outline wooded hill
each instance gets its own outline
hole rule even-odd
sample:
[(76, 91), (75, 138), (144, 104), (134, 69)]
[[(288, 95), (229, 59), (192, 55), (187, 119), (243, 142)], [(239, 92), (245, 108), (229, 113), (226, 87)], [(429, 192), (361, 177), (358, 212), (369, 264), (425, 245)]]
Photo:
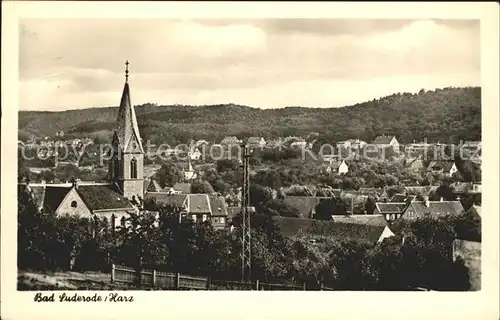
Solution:
[[(219, 105), (191, 106), (178, 105), (170, 106), (161, 106), (154, 104), (135, 106), (142, 138), (156, 144), (165, 143), (174, 144), (185, 143), (192, 139), (204, 139), (219, 142), (224, 136), (233, 135), (243, 138), (251, 136), (275, 137), (298, 136), (307, 136), (312, 132), (320, 133), (319, 139), (331, 142), (353, 138), (371, 141), (376, 135), (387, 134), (394, 135), (403, 143), (426, 138), (432, 142), (453, 142), (457, 143), (461, 140), (481, 140), (481, 87), (466, 87), (464, 88), (447, 88), (430, 91), (421, 90), (418, 94), (398, 93), (378, 99), (340, 108), (318, 108), (290, 107), (266, 110), (233, 104)], [(37, 137), (52, 136), (57, 132), (63, 130), (68, 137), (89, 137), (110, 141), (118, 110), (116, 106), (107, 108), (92, 108), (59, 112), (43, 112), (23, 111), (19, 112), (19, 138), (24, 141), (32, 135)]]

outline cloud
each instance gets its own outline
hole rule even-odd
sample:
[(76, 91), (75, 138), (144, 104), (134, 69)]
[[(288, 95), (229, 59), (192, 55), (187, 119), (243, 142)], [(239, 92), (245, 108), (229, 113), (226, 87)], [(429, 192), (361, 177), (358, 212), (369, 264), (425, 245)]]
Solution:
[(139, 104), (147, 102), (193, 104), (223, 103), (231, 102), (264, 107), (279, 107), (287, 105), (320, 106), (340, 106), (346, 103), (360, 102), (395, 92), (440, 86), (479, 85), (480, 58), (479, 53), (479, 22), (471, 20), (386, 20), (262, 19), (257, 20), (73, 20), (62, 22), (58, 20), (24, 20), (20, 34), (20, 78), (21, 108), (34, 110), (75, 108), (116, 105), (123, 85), (125, 60), (129, 59), (134, 103)]

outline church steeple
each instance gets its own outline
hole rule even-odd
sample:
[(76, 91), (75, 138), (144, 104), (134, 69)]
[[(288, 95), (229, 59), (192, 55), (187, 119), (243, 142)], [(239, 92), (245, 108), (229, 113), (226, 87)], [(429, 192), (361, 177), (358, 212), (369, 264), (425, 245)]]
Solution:
[(116, 129), (113, 138), (114, 158), (110, 161), (109, 176), (110, 180), (116, 182), (122, 190), (124, 196), (130, 199), (134, 196), (136, 197), (143, 197), (143, 166), (144, 152), (138, 126), (134, 106), (131, 104), (129, 82), (128, 84), (129, 72), (128, 67), (129, 63), (127, 60), (125, 74), (125, 83), (118, 112)]
[(130, 90), (128, 80), (129, 75), (128, 66), (128, 60), (126, 63), (126, 69), (125, 73), (126, 79), (122, 95), (117, 118), (117, 122), (116, 139), (122, 151), (139, 151), (144, 153), (136, 118), (135, 110), (131, 103), (130, 94)]

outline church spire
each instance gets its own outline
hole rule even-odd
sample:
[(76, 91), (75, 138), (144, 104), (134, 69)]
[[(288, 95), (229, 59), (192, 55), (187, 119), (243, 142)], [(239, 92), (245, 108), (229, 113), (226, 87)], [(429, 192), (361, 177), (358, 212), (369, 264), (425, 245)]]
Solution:
[(131, 148), (140, 152), (144, 153), (139, 132), (135, 111), (134, 106), (131, 104), (129, 82), (128, 84), (129, 72), (128, 67), (129, 63), (127, 59), (125, 74), (126, 79), (122, 95), (117, 118), (117, 128), (116, 133), (117, 141), (122, 150), (126, 152)]

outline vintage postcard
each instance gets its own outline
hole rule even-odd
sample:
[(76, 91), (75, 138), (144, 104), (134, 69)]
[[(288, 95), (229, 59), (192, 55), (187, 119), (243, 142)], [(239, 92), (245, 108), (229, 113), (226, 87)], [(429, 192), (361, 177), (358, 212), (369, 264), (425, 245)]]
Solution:
[(405, 318), (498, 319), (498, 5), (467, 3), (416, 4), (286, 3), (82, 3), (9, 3), (5, 5), (2, 44), (2, 319), (107, 318), (269, 318), (355, 318), (369, 315), (376, 318)]

